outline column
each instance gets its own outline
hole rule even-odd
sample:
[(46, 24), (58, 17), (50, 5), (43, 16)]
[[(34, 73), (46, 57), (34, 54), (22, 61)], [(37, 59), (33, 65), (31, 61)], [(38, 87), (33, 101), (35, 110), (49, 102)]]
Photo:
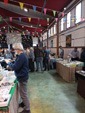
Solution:
[(59, 57), (59, 20), (58, 18), (57, 25), (57, 54)]
[(47, 31), (47, 49), (48, 47), (48, 29)]

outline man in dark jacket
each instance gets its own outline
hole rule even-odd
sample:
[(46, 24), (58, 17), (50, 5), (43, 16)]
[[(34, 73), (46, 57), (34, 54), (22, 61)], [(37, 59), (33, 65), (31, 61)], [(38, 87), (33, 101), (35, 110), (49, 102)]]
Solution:
[(84, 66), (83, 69), (85, 72), (85, 48), (82, 48), (81, 53), (80, 61), (84, 62)]
[(32, 113), (30, 111), (30, 107), (29, 100), (27, 94), (27, 82), (29, 77), (28, 74), (28, 70), (29, 72), (28, 67), (28, 59), (24, 52), (23, 51), (23, 47), (21, 43), (15, 43), (13, 46), (13, 47), (15, 51), (16, 54), (17, 52), (18, 56), (16, 59), (14, 63), (10, 62), (10, 60), (5, 60), (8, 65), (15, 71), (15, 74), (19, 83), (20, 89), (20, 95), (24, 104), (24, 110), (20, 113)]
[(36, 65), (36, 71), (40, 70), (39, 69), (39, 62), (40, 64), (41, 72), (43, 72), (43, 50), (42, 49), (38, 47), (38, 44), (34, 52), (35, 53)]
[(60, 47), (59, 45), (60, 51), (60, 58), (62, 58), (63, 60), (64, 54), (64, 50), (61, 45)]

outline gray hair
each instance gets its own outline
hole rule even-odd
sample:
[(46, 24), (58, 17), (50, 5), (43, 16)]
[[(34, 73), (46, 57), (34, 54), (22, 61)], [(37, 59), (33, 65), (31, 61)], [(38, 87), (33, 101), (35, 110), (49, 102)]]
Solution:
[(14, 43), (13, 45), (13, 49), (19, 50), (23, 51), (24, 49), (22, 44), (20, 43)]

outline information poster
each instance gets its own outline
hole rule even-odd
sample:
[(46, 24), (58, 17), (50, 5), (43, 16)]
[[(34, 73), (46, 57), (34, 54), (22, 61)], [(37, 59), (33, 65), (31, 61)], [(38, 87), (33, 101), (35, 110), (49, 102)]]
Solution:
[(15, 43), (22, 42), (22, 39), (21, 34), (15, 33), (8, 33), (7, 36), (7, 44), (11, 44)]

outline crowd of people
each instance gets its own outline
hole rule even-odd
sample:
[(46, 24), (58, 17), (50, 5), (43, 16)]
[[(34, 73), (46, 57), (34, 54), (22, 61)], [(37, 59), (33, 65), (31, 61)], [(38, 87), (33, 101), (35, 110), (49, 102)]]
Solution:
[[(26, 54), (26, 55), (29, 61), (29, 71), (32, 72), (36, 71), (36, 72), (40, 71), (38, 72), (43, 72), (47, 70), (49, 71), (49, 69), (54, 69), (56, 61), (55, 62), (56, 54), (54, 53), (50, 53), (52, 52), (48, 49), (47, 48), (46, 46), (42, 48), (37, 45), (36, 47), (29, 47), (29, 45), (26, 49), (25, 47), (23, 52)], [(17, 53), (13, 50), (15, 49), (11, 49), (10, 52), (8, 49), (4, 49), (0, 52), (0, 56), (4, 57), (5, 59), (9, 59), (13, 60), (17, 55)], [(3, 66), (6, 67), (6, 66), (5, 62), (1, 63), (5, 65)]]
[[(26, 48), (24, 48), (24, 52), (26, 55), (29, 61), (29, 71), (32, 72), (36, 71), (37, 73), (40, 69), (42, 73), (43, 72), (47, 70), (49, 71), (49, 69), (54, 69), (56, 64), (56, 60), (55, 60), (57, 57), (55, 53), (50, 53), (52, 52), (48, 49), (47, 48), (46, 46), (42, 48), (37, 45), (36, 47), (29, 47), (29, 46)], [(77, 49), (75, 46), (74, 50), (71, 51), (68, 55), (71, 59), (71, 61), (76, 61), (74, 60), (85, 62), (85, 48), (82, 48), (81, 51), (81, 55), (79, 55), (78, 47)], [(2, 50), (4, 51), (0, 52), (0, 56), (4, 57), (5, 59), (9, 59), (13, 60), (14, 57), (17, 56), (17, 53), (15, 53), (14, 49), (11, 49), (11, 51), (7, 50), (9, 49), (4, 49)], [(59, 53), (60, 53), (58, 57), (64, 59), (64, 49), (62, 47), (62, 46), (59, 47), (60, 51)]]
[[(35, 72), (34, 71), (38, 72), (39, 70), (39, 63), (40, 65), (41, 72), (48, 70), (48, 72), (51, 67), (53, 69), (54, 68), (52, 63), (51, 62), (50, 56), (52, 55), (50, 50), (46, 48), (48, 47), (44, 46), (46, 47), (40, 48), (37, 44), (37, 46), (33, 48), (34, 47), (29, 47), (24, 50), (24, 52), (27, 56), (29, 60), (29, 68), (31, 72)], [(53, 58), (55, 55), (54, 53)]]

